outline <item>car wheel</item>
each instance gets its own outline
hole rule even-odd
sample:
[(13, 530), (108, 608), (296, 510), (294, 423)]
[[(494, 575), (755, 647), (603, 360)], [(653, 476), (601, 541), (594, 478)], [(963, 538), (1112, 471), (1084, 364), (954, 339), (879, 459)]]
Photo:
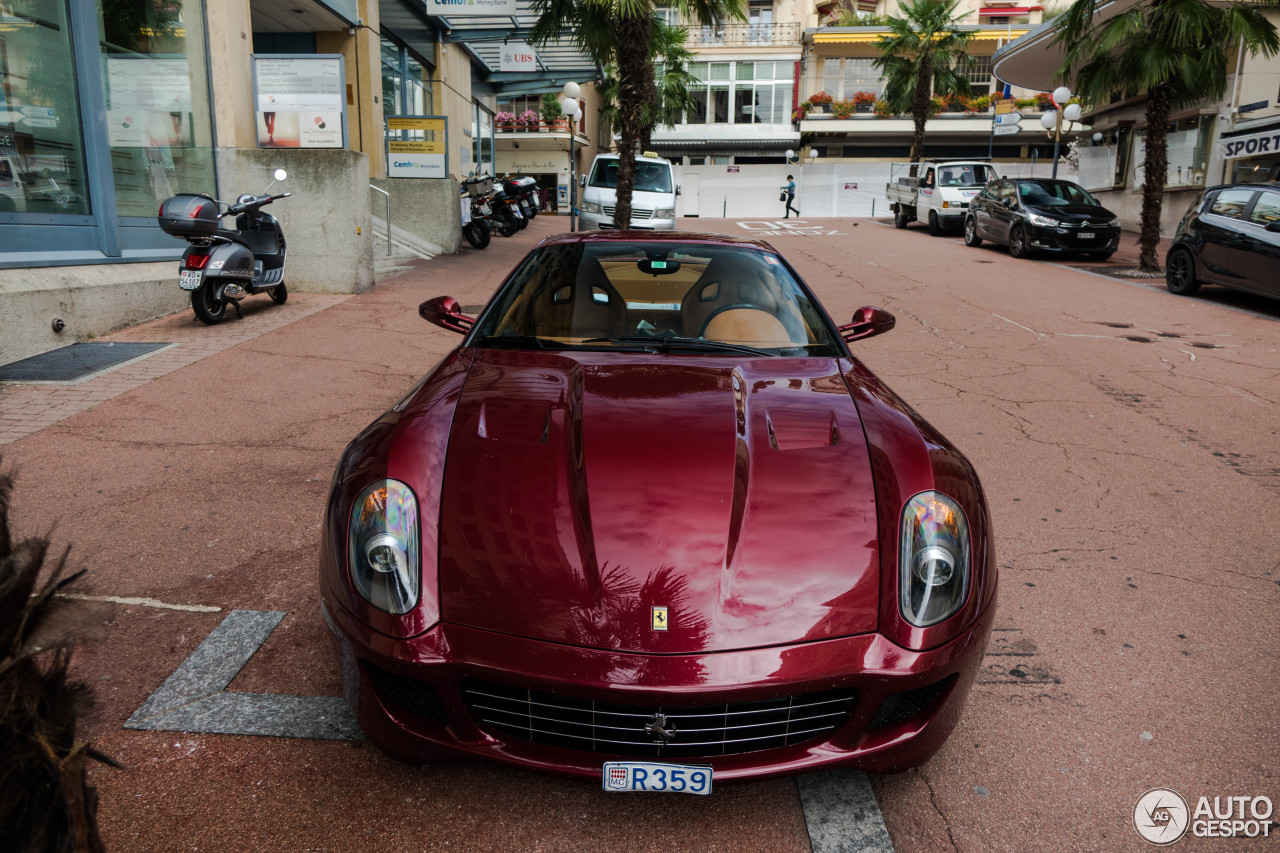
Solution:
[(895, 205), (894, 222), (895, 227), (899, 229), (906, 229), (909, 223), (905, 209), (902, 205)]
[(977, 235), (976, 226), (976, 220), (972, 215), (966, 218), (963, 231), (965, 245), (972, 247), (979, 247), (982, 242), (982, 238)]
[(226, 300), (215, 296), (217, 280), (206, 278), (197, 290), (193, 291), (191, 295), (191, 301), (194, 312), (199, 320), (206, 324), (211, 325), (220, 323), (225, 316)]
[(942, 232), (937, 215), (935, 211), (930, 211), (928, 221), (928, 231), (931, 236), (940, 236)]
[(1194, 259), (1190, 252), (1182, 247), (1171, 251), (1166, 260), (1166, 286), (1170, 292), (1180, 295), (1190, 295), (1199, 290), (1200, 282), (1196, 276)]
[(283, 304), (287, 301), (288, 293), (285, 283), (281, 282), (269, 291), (270, 297), (275, 304)]
[(1015, 258), (1023, 258), (1027, 257), (1029, 253), (1024, 229), (1020, 226), (1014, 226), (1010, 233), (1009, 240), (1009, 251), (1011, 256)]

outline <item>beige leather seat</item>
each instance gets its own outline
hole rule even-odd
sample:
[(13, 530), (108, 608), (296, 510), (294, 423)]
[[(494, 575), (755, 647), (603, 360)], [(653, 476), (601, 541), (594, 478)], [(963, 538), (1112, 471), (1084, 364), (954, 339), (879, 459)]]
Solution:
[(576, 279), (572, 284), (547, 284), (544, 290), (537, 295), (533, 307), (533, 333), (539, 337), (560, 338), (574, 338), (613, 337), (626, 335), (626, 306), (624, 300), (610, 282), (600, 262), (593, 258), (584, 258), (578, 267)]
[(713, 315), (706, 324), (703, 336), (708, 340), (766, 348), (781, 348), (795, 345), (785, 327), (779, 319), (768, 312), (753, 308), (741, 307), (729, 307)]
[(747, 263), (734, 257), (722, 256), (713, 259), (695, 284), (682, 299), (681, 312), (684, 334), (691, 337), (699, 336), (708, 317), (717, 310), (729, 305), (751, 306), (776, 315), (777, 302), (769, 287), (760, 279), (758, 273)]

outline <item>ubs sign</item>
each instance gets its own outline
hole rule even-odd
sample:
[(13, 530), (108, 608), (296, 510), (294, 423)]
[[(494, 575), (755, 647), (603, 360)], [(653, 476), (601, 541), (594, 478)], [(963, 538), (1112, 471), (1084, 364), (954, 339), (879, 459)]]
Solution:
[(536, 53), (528, 44), (516, 42), (501, 46), (499, 72), (537, 71)]

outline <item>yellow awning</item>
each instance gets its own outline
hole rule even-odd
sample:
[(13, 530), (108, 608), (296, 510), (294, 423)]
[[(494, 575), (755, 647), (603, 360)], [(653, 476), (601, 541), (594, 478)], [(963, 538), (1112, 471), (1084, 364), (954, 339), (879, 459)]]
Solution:
[[(813, 36), (813, 44), (874, 44), (883, 36), (889, 33), (848, 32), (816, 33)], [(977, 41), (1004, 39), (1012, 40), (1028, 33), (1030, 29), (1014, 29), (1002, 28), (980, 30), (973, 32), (971, 39)]]

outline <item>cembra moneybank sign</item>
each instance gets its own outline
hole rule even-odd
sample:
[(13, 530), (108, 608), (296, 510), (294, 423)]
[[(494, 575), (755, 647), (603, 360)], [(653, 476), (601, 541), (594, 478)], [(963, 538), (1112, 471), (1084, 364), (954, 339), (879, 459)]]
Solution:
[(513, 16), (517, 14), (517, 5), (516, 0), (426, 0), (426, 6), (428, 14), (444, 17), (479, 16)]

